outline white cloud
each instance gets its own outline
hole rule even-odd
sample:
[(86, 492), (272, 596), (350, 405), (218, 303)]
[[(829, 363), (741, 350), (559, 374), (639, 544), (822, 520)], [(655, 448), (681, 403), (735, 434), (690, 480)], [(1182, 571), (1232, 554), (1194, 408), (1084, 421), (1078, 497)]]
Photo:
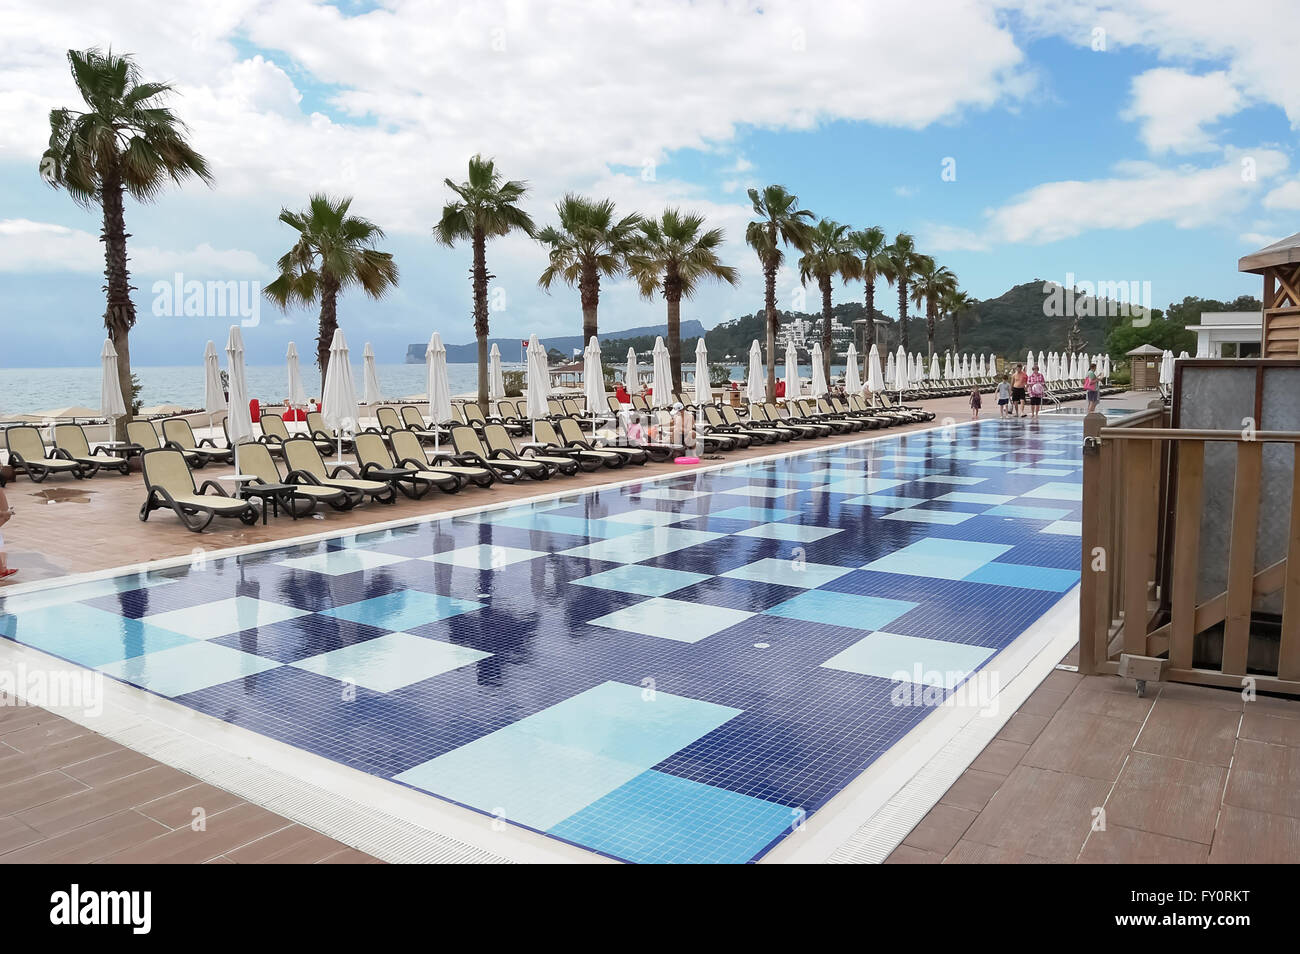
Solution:
[(1263, 203), (1264, 207), (1271, 210), (1300, 210), (1300, 179), (1292, 179), (1269, 192), (1264, 198)]
[(931, 223), (926, 223), (918, 229), (918, 242), (923, 249), (940, 252), (953, 251), (986, 251), (992, 247), (990, 237), (978, 231), (950, 225)]
[(1272, 244), (1284, 236), (1280, 234), (1253, 232), (1245, 232), (1238, 236), (1240, 242), (1254, 249), (1259, 249)]
[(1152, 152), (1189, 152), (1214, 150), (1214, 139), (1203, 127), (1242, 109), (1244, 100), (1226, 72), (1220, 71), (1197, 76), (1179, 69), (1159, 68), (1138, 75), (1132, 82), (1132, 102), (1122, 114), (1123, 118), (1141, 123), (1141, 139)]
[[(16, 273), (58, 272), (102, 273), (104, 266), (103, 246), (96, 234), (55, 224), (21, 219), (0, 219), (0, 271)], [(170, 275), (175, 272), (190, 272), (193, 277), (262, 279), (274, 273), (251, 252), (235, 249), (218, 250), (205, 242), (192, 249), (175, 250), (131, 244), (129, 266), (133, 275)]]

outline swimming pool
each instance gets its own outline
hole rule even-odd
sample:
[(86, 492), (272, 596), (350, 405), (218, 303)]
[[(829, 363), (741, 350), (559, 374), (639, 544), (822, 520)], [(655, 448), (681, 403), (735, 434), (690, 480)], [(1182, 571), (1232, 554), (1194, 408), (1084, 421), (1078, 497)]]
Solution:
[(237, 556), (207, 556), (192, 565), (24, 594), (0, 602), (0, 635), (305, 751), (613, 858), (637, 862), (745, 862), (761, 858), (926, 717), (931, 705), (899, 704), (897, 688), (910, 680), (952, 691), (1077, 584), (1081, 452), (1078, 422), (993, 421), (836, 447), (663, 479)]

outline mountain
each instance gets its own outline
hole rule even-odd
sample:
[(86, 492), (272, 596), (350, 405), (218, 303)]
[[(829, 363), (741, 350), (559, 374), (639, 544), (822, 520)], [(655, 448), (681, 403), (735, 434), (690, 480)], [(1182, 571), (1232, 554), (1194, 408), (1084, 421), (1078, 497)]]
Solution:
[[(650, 344), (643, 347), (637, 342), (630, 343), (639, 350), (647, 350), (656, 336), (667, 335), (666, 325), (654, 325), (609, 332), (600, 335), (602, 350), (611, 355), (608, 347), (620, 348), (624, 353), (632, 339), (648, 338)], [(555, 349), (567, 356), (586, 345), (580, 334), (539, 339), (546, 350)], [(493, 343), (498, 345), (504, 362), (511, 363), (520, 361), (522, 338), (489, 338), (489, 349)], [(447, 345), (447, 362), (452, 363), (473, 363), (477, 361), (477, 343), (471, 342), (463, 345)], [(680, 332), (683, 342), (695, 339), (707, 331), (697, 319), (682, 320)], [(406, 359), (407, 364), (424, 364), (427, 343), (409, 344)]]

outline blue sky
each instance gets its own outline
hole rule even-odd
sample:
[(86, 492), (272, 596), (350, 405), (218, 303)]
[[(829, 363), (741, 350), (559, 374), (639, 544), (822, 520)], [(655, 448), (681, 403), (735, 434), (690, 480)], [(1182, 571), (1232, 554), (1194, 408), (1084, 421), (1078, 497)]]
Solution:
[[(1143, 1), (1119, 5), (1049, 0), (870, 4), (712, 3), (510, 5), (230, 0), (217, 8), (198, 3), (48, 4), (11, 0), (13, 28), (0, 39), (0, 284), (7, 318), (0, 365), (93, 365), (102, 338), (99, 218), (43, 184), (36, 171), (51, 106), (77, 104), (62, 52), (98, 44), (135, 54), (146, 77), (176, 84), (175, 106), (215, 170), (216, 183), (168, 190), (153, 206), (127, 205), (139, 321), (132, 351), (137, 364), (197, 363), (205, 341), (225, 339), (229, 317), (154, 315), (155, 281), (266, 283), (292, 236), (276, 219), (280, 206), (301, 207), (313, 190), (355, 195), (354, 211), (380, 223), (402, 272), (400, 288), (381, 303), (346, 294), (339, 315), (354, 349), (371, 340), (381, 361), (400, 361), (407, 345), (439, 330), (449, 343), (471, 340), (467, 249), (437, 247), (428, 232), (447, 196), (442, 178), (461, 178), (474, 151), (495, 156), (508, 176), (530, 180), (529, 210), (544, 224), (564, 191), (613, 197), (621, 209), (655, 213), (668, 204), (698, 209), (729, 234), (725, 255), (743, 271), (739, 289), (706, 288), (683, 312), (709, 325), (761, 307), (761, 275), (743, 240), (747, 187), (782, 182), (813, 212), (854, 225), (907, 231), (981, 299), (1030, 279), (1150, 282), (1156, 307), (1189, 295), (1223, 298), (1259, 292), (1256, 278), (1236, 273), (1237, 257), (1299, 229), (1294, 124), (1300, 117), (1300, 70), (1285, 43), (1300, 17), (1292, 5)], [(488, 257), (505, 305), (491, 316), (494, 335), (572, 334), (580, 327), (577, 292), (535, 287), (546, 256), (536, 244), (513, 237), (492, 244)], [(309, 353), (317, 316), (302, 308), (283, 316), (267, 304), (245, 336), (251, 362), (277, 362), (290, 338)], [(662, 321), (663, 306), (614, 281), (602, 295), (601, 326), (609, 330)], [(783, 273), (778, 285), (781, 307), (798, 306), (795, 276)], [(836, 301), (862, 298), (861, 283), (836, 289)], [(895, 296), (882, 282), (876, 301), (892, 313)], [(955, 162), (952, 182), (940, 177), (945, 158)]]

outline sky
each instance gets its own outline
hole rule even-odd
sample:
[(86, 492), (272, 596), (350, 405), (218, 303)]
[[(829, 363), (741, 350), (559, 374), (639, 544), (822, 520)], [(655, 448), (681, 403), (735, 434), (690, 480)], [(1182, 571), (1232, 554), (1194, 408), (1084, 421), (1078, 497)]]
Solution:
[[(303, 208), (314, 191), (353, 197), (352, 212), (380, 224), (400, 270), (400, 287), (380, 302), (351, 290), (340, 301), (340, 322), (354, 350), (371, 341), (380, 362), (401, 361), (408, 345), (439, 331), (449, 344), (472, 341), (470, 248), (438, 246), (430, 230), (473, 153), (494, 157), (505, 175), (530, 185), (524, 204), (539, 225), (556, 221), (555, 204), (566, 191), (613, 200), (619, 210), (654, 215), (671, 205), (698, 211), (728, 236), (722, 255), (742, 273), (738, 288), (705, 286), (682, 312), (709, 326), (762, 308), (762, 273), (742, 234), (753, 213), (745, 190), (779, 182), (820, 218), (908, 233), (980, 299), (1027, 281), (1149, 282), (1155, 307), (1191, 295), (1221, 299), (1260, 292), (1259, 279), (1236, 271), (1237, 258), (1300, 229), (1300, 178), (1294, 138), (1300, 118), (1300, 62), (1290, 47), (1300, 16), (1294, 1), (1126, 0), (1120, 4), (1050, 0), (875, 0), (871, 3), (716, 0), (454, 2), (450, 0), (114, 0), (0, 0), (0, 366), (94, 366), (103, 338), (101, 218), (45, 184), (38, 172), (51, 108), (80, 106), (66, 63), (66, 50), (99, 47), (134, 55), (145, 78), (174, 84), (173, 106), (215, 174), (211, 187), (193, 180), (125, 210), (138, 323), (132, 337), (132, 360), (143, 365), (199, 363), (205, 341), (225, 342), (229, 309), (182, 307), (191, 288), (233, 282), (249, 362), (274, 364), (292, 338), (304, 354), (313, 351), (317, 312), (304, 307), (283, 312), (257, 297), (294, 239), (278, 212)], [(491, 242), (493, 336), (575, 334), (582, 325), (577, 289), (537, 287), (547, 253), (523, 235)], [(663, 300), (645, 300), (627, 280), (604, 281), (599, 325), (609, 331), (663, 321)], [(786, 267), (778, 278), (778, 307), (815, 310), (820, 300)], [(863, 285), (857, 281), (835, 288), (835, 301), (862, 300)], [(895, 294), (881, 282), (877, 306), (894, 313)]]

